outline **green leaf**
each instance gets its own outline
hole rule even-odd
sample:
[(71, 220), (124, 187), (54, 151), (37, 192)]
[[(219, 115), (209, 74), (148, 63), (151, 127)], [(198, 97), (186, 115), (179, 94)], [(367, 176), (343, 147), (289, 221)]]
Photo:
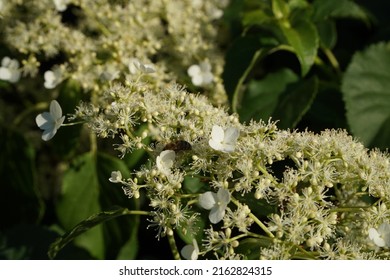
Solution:
[(290, 24), (285, 24), (284, 22), (280, 22), (279, 26), (282, 31), (287, 42), (292, 48), (292, 50), (296, 55), (300, 63), (301, 67), (301, 73), (304, 77), (308, 72), (313, 64), (316, 56), (319, 43), (319, 39), (316, 28), (313, 23), (303, 18), (296, 21)]
[(314, 76), (307, 80), (302, 80), (298, 83), (294, 85), (292, 89), (287, 91), (282, 95), (273, 115), (273, 119), (279, 120), (278, 126), (283, 129), (294, 128), (310, 108), (317, 93), (318, 87), (318, 79)]
[(248, 260), (259, 260), (260, 256), (260, 252), (261, 248), (265, 248), (269, 247), (273, 245), (272, 239), (270, 239), (266, 237), (260, 237), (258, 238), (247, 238), (241, 241), (240, 242), (239, 246), (235, 249), (235, 252), (243, 255)]
[(269, 74), (259, 81), (253, 80), (249, 82), (247, 91), (245, 93), (242, 100), (242, 106), (238, 111), (241, 121), (248, 121), (252, 119), (257, 120), (268, 120), (272, 115), (279, 101), (280, 96), (286, 89), (288, 85), (297, 81), (298, 77), (294, 72), (286, 68), (284, 68), (276, 72)]
[(128, 214), (128, 209), (124, 208), (120, 208), (110, 211), (104, 211), (100, 213), (93, 215), (89, 217), (85, 220), (76, 225), (73, 229), (68, 232), (51, 244), (49, 250), (48, 255), (52, 260), (62, 248), (77, 237), (86, 232), (90, 230), (94, 227), (114, 218)]
[(276, 19), (288, 18), (289, 14), (289, 7), (285, 0), (272, 0), (272, 10), (274, 15)]
[(337, 39), (337, 34), (336, 25), (334, 21), (330, 19), (326, 21), (320, 21), (316, 23), (317, 30), (319, 35), (320, 41), (321, 46), (327, 48), (327, 49), (331, 49), (336, 45)]
[(225, 66), (223, 74), (224, 86), (231, 102), (233, 111), (236, 111), (238, 107), (242, 92), (241, 91), (245, 80), (257, 61), (258, 61), (267, 54), (269, 48), (262, 48), (260, 41), (257, 37), (250, 36), (246, 37), (241, 37), (234, 42), (228, 51), (225, 60)]
[[(96, 159), (94, 153), (87, 153), (76, 158), (72, 163), (69, 169), (65, 172), (63, 180), (61, 197), (56, 208), (58, 217), (61, 224), (65, 229), (69, 229), (93, 214), (102, 211), (99, 201), (99, 196), (100, 188), (96, 168)], [(77, 245), (88, 250), (94, 258), (103, 259), (105, 254), (104, 247), (103, 229), (100, 227), (96, 227), (75, 240)]]
[(244, 73), (250, 64), (255, 53), (261, 48), (259, 38), (252, 36), (248, 37), (241, 37), (235, 40), (227, 52), (225, 60), (225, 65), (223, 75), (225, 89), (230, 97), (232, 96), (241, 77)]
[(347, 112), (347, 119), (351, 130), (354, 136), (358, 137), (365, 145), (370, 146), (378, 145), (378, 147), (384, 149), (389, 147), (390, 139), (389, 127), (390, 111), (390, 43), (380, 43), (371, 46), (362, 52), (359, 52), (354, 55), (351, 62), (346, 71), (342, 84), (342, 90)]
[(329, 18), (354, 18), (362, 20), (368, 23), (369, 21), (369, 17), (366, 11), (356, 3), (350, 0), (315, 0), (313, 3), (313, 17), (315, 21), (329, 20)]
[(256, 10), (249, 11), (244, 14), (242, 20), (243, 25), (247, 27), (250, 26), (255, 25), (262, 26), (266, 24), (268, 24), (274, 21), (275, 19), (267, 14), (266, 13), (264, 10), (260, 9), (256, 9)]
[[(124, 177), (129, 177), (129, 172), (123, 161), (108, 155), (100, 153), (96, 155), (92, 153), (87, 153), (76, 158), (64, 175), (62, 189), (62, 193), (56, 210), (61, 225), (66, 229), (72, 228), (81, 221), (94, 214), (111, 207), (115, 204), (125, 205), (129, 208), (135, 208), (133, 200), (130, 200), (124, 195), (120, 185), (110, 183), (108, 179), (112, 171), (120, 170)], [(138, 228), (138, 219), (134, 217), (126, 217), (125, 219), (112, 221), (105, 224), (97, 226), (77, 237), (74, 241), (78, 246), (88, 250), (92, 256), (99, 259), (106, 258), (116, 258), (120, 250), (125, 251), (121, 246), (133, 246), (135, 243), (133, 236), (136, 232)], [(134, 254), (128, 258), (135, 257)]]
[(31, 144), (22, 134), (15, 130), (0, 124), (0, 145), (1, 149), (0, 158), (0, 175), (2, 182), (0, 185), (0, 215), (1, 225), (3, 228), (20, 223), (29, 223), (33, 224), (37, 222), (42, 218), (44, 211), (44, 205), (36, 183), (35, 153)]

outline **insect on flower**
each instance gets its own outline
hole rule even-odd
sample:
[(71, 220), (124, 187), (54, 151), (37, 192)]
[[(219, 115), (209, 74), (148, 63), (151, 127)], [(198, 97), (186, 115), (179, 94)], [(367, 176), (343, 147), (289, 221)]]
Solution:
[(165, 145), (164, 149), (162, 150), (172, 150), (176, 152), (185, 151), (191, 150), (192, 148), (191, 144), (186, 141), (182, 140), (176, 140), (178, 141), (171, 142)]

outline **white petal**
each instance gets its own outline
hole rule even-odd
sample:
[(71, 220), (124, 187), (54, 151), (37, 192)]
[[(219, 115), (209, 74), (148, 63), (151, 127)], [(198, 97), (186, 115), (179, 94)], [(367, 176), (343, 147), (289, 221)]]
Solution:
[(59, 104), (56, 100), (52, 100), (50, 104), (50, 113), (55, 121), (61, 118), (62, 116), (62, 110)]
[(385, 243), (385, 246), (390, 247), (390, 224), (386, 223), (383, 223), (379, 226), (378, 231), (380, 234)]
[(116, 183), (121, 181), (122, 179), (122, 175), (120, 171), (112, 171), (111, 173), (111, 177), (109, 179), (110, 182)]
[(212, 82), (214, 78), (213, 74), (211, 73), (204, 73), (202, 76), (202, 81), (204, 85), (208, 85), (208, 84), (212, 83)]
[(381, 237), (377, 230), (373, 228), (368, 229), (369, 237), (378, 247), (383, 247), (387, 244), (385, 244), (385, 240), (382, 238)]
[(202, 86), (203, 84), (203, 79), (201, 75), (194, 75), (191, 80), (193, 84), (193, 85), (198, 86)]
[(234, 151), (235, 149), (235, 145), (229, 144), (224, 144), (226, 143), (222, 144), (221, 143), (221, 148), (219, 150), (225, 153), (229, 153)]
[(54, 137), (55, 133), (56, 135), (57, 129), (54, 129), (54, 128), (50, 130), (45, 130), (42, 135), (42, 140), (47, 141)]
[(200, 65), (193, 65), (189, 67), (187, 71), (188, 75), (192, 77), (194, 76), (198, 76), (200, 74), (201, 70), (199, 66)]
[(206, 73), (211, 71), (211, 66), (209, 62), (205, 61), (204, 61), (199, 64), (199, 65), (202, 72), (206, 72)]
[(157, 155), (156, 161), (156, 165), (158, 170), (162, 172), (163, 174), (167, 175), (171, 172), (170, 169), (173, 166), (175, 158), (175, 152), (172, 150), (164, 150), (166, 151), (162, 151), (158, 157)]
[(227, 143), (231, 144), (235, 144), (239, 136), (239, 130), (237, 128), (233, 127), (230, 127), (226, 129), (224, 133), (224, 142)]
[(58, 129), (61, 127), (65, 119), (65, 116), (60, 117), (62, 118), (56, 120), (55, 123), (55, 128)]
[(212, 208), (209, 215), (209, 219), (211, 223), (215, 224), (221, 221), (223, 218), (225, 214), (225, 209), (221, 209), (221, 208), (217, 206)]
[(226, 206), (230, 201), (230, 194), (228, 190), (221, 188), (220, 188), (217, 193), (217, 200), (222, 204)]
[(199, 196), (199, 203), (201, 207), (207, 210), (211, 209), (215, 206), (217, 199), (217, 194), (214, 193), (210, 191), (204, 193)]
[(10, 70), (8, 68), (2, 67), (0, 69), (0, 79), (2, 80), (6, 80), (6, 81), (11, 79), (12, 74)]
[(10, 64), (11, 60), (9, 57), (5, 56), (4, 58), (3, 56), (2, 62), (2, 66), (4, 66), (8, 68), (9, 64)]
[(181, 251), (181, 254), (185, 259), (190, 260), (196, 260), (198, 257), (198, 253), (194, 247), (193, 245), (187, 245), (183, 247)]
[(215, 125), (212, 127), (211, 138), (214, 139), (214, 140), (219, 142), (223, 141), (224, 137), (224, 133), (225, 135), (223, 128), (217, 125)]
[(19, 81), (21, 74), (19, 70), (15, 70), (17, 71), (13, 71), (11, 74), (11, 76), (9, 80), (11, 83), (15, 83), (15, 82)]
[(52, 129), (54, 126), (54, 121), (51, 114), (48, 112), (44, 112), (38, 115), (37, 115), (35, 120), (38, 127), (44, 130)]

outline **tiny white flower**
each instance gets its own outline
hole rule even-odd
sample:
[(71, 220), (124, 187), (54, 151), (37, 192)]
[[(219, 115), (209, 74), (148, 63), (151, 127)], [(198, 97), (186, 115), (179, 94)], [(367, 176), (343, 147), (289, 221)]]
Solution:
[(132, 58), (129, 60), (128, 67), (131, 74), (135, 74), (139, 72), (140, 71), (143, 73), (149, 74), (150, 73), (154, 73), (155, 71), (155, 69), (153, 65), (151, 64), (145, 64), (141, 62), (137, 59), (136, 58)]
[(222, 220), (225, 214), (225, 211), (227, 206), (230, 201), (230, 194), (228, 190), (221, 188), (220, 188), (217, 193), (211, 192), (211, 191), (204, 193), (199, 196), (199, 203), (201, 207), (207, 210), (211, 210), (209, 214), (209, 218), (211, 222), (211, 223), (215, 224)]
[(157, 155), (156, 161), (157, 169), (161, 172), (167, 176), (171, 174), (171, 169), (173, 166), (175, 158), (175, 152), (172, 150), (164, 150), (166, 151), (162, 151), (158, 157)]
[(370, 228), (368, 231), (369, 235), (369, 239), (373, 241), (378, 247), (390, 247), (390, 224), (386, 223), (382, 223), (377, 230), (374, 228)]
[(211, 147), (215, 150), (221, 151), (226, 153), (233, 152), (235, 148), (236, 143), (239, 136), (239, 129), (232, 127), (225, 129), (217, 125), (214, 125), (212, 129), (211, 136), (209, 143), (210, 147)]
[(43, 141), (47, 141), (54, 137), (57, 131), (64, 121), (66, 116), (62, 116), (62, 110), (59, 104), (56, 100), (52, 100), (50, 104), (50, 112), (44, 112), (36, 116), (36, 123), (40, 129), (44, 130), (42, 136)]
[(12, 83), (19, 81), (21, 73), (19, 67), (19, 63), (16, 59), (12, 59), (6, 56), (2, 60), (0, 70), (0, 79), (8, 81)]
[(204, 86), (212, 83), (214, 77), (211, 71), (211, 66), (209, 62), (208, 61), (204, 61), (199, 64), (199, 65), (195, 64), (190, 66), (187, 71), (188, 75), (191, 77), (192, 83), (196, 86)]
[(53, 0), (55, 6), (57, 11), (62, 12), (66, 10), (67, 9), (67, 5), (68, 5), (70, 1), (68, 0)]
[(193, 244), (190, 244), (183, 247), (181, 251), (181, 255), (184, 256), (182, 257), (188, 260), (197, 260), (199, 253), (199, 248), (196, 240), (194, 238), (193, 240)]
[(111, 173), (111, 177), (109, 179), (110, 182), (114, 183), (118, 183), (122, 181), (122, 175), (120, 171), (112, 171)]
[(49, 70), (44, 73), (44, 78), (45, 82), (44, 83), (44, 87), (48, 89), (52, 89), (62, 82), (62, 73), (60, 69), (58, 68), (57, 68), (53, 70), (54, 71)]

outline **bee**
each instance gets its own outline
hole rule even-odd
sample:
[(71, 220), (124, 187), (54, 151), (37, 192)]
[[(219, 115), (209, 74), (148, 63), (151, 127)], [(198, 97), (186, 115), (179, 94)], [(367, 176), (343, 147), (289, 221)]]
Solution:
[(172, 150), (176, 152), (183, 151), (187, 151), (192, 149), (192, 148), (191, 144), (186, 141), (182, 140), (176, 140), (178, 141), (171, 142), (165, 145), (166, 146), (162, 149), (165, 150)]

